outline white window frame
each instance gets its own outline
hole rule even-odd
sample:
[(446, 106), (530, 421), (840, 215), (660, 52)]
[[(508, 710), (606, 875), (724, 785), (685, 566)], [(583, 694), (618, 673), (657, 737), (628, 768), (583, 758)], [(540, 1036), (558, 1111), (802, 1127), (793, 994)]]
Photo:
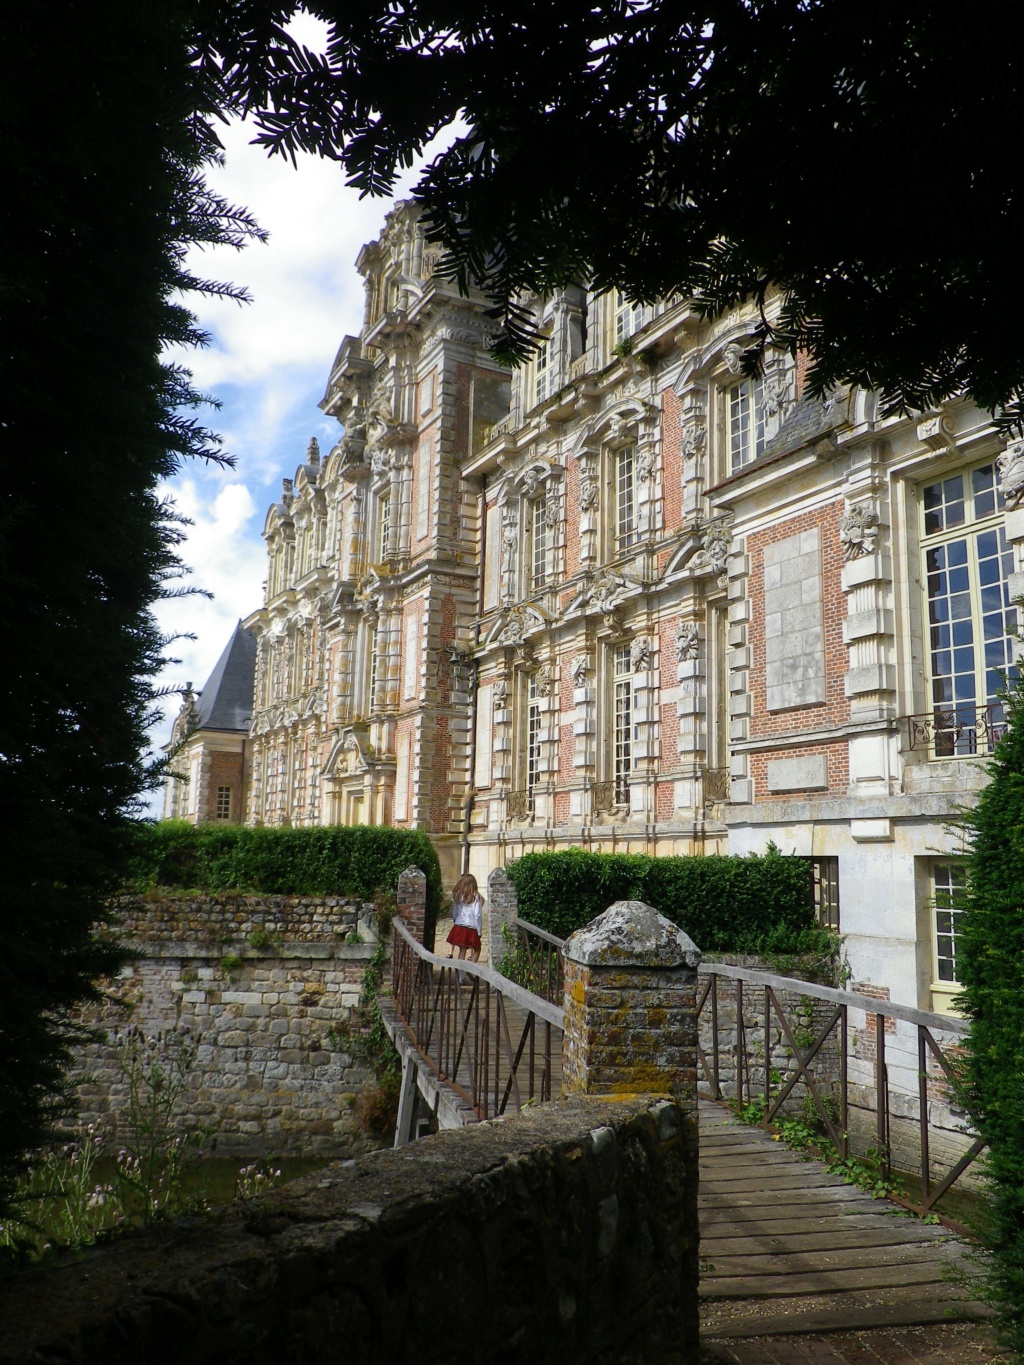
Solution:
[(389, 486), (380, 493), (378, 501), (378, 521), (377, 536), (378, 562), (383, 562), (388, 558), (391, 521), (392, 490)]
[(216, 790), (214, 819), (230, 821), (231, 817), (232, 789), (231, 785), (218, 785)]
[(624, 344), (645, 327), (653, 316), (653, 309), (640, 303), (630, 301), (622, 290), (615, 290), (612, 325), (613, 339), (613, 348)]
[(610, 776), (613, 784), (615, 805), (628, 807), (630, 802), (630, 777), (633, 771), (633, 755), (635, 696), (635, 683), (630, 644), (612, 645), (610, 650), (611, 680), (611, 727)]
[(545, 587), (548, 577), (548, 530), (546, 521), (547, 499), (545, 492), (541, 492), (526, 503), (529, 532), (529, 555), (527, 567), (528, 587), (529, 592), (535, 592)]
[(640, 539), (638, 527), (638, 506), (637, 447), (634, 441), (611, 450), (610, 461), (610, 478), (613, 514), (611, 526), (615, 554), (619, 555), (636, 546)]
[(531, 367), (533, 398), (532, 406), (536, 406), (551, 396), (556, 391), (555, 361), (553, 337), (549, 335), (539, 339), (539, 344), (533, 356)]
[[(931, 717), (929, 755), (937, 760), (987, 755), (1004, 729), (1004, 713), (998, 698), (1005, 678), (1012, 678), (1017, 611), (1009, 597), (1008, 575), (1013, 571), (1013, 552), (1004, 534), (1004, 509), (994, 458), (921, 481), (918, 490), (926, 704)], [(1001, 620), (1004, 629), (999, 635), (992, 629)], [(958, 482), (963, 498), (955, 497)]]
[(722, 392), (723, 410), (723, 423), (728, 474), (737, 473), (758, 458), (766, 448), (764, 400), (764, 383), (760, 377), (746, 377), (726, 387)]

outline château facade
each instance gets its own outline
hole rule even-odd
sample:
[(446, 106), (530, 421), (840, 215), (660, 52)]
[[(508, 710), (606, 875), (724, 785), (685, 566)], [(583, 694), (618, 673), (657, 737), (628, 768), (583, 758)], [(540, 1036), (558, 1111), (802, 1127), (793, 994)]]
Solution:
[(400, 204), (357, 262), (367, 284), (364, 327), (340, 346), (322, 405), (345, 432), (324, 460), (314, 444), (266, 520), (269, 567), (265, 604), (245, 623), (257, 642), (247, 819), (259, 823), (383, 822), (427, 828), (451, 880), (467, 865), (478, 877), (526, 851), (574, 846), (655, 854), (764, 851), (769, 845), (809, 858), (820, 917), (841, 927), (855, 978), (906, 1003), (946, 1010), (955, 994), (956, 919), (948, 900), (961, 875), (949, 817), (985, 783), (984, 760), (1003, 723), (998, 691), (1015, 662), (1016, 600), (1024, 594), (1024, 442), (1010, 442), (967, 401), (928, 414), (886, 415), (868, 391), (808, 395), (801, 358), (770, 351), (761, 378), (744, 376), (741, 359), (760, 317), (752, 305), (709, 321), (683, 300), (646, 307), (577, 287), (532, 303), (543, 340), (531, 362), (509, 374), (491, 359), (485, 300), (461, 297), (435, 273), (436, 249), (425, 244), (413, 204)]

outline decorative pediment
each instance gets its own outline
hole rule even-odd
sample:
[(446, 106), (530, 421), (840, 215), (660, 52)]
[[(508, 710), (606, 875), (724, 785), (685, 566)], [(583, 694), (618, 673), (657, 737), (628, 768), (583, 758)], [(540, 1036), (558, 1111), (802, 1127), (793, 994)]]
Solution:
[(322, 771), (322, 777), (336, 779), (368, 772), (371, 766), (373, 754), (367, 736), (351, 725), (342, 729), (332, 748)]
[(603, 616), (609, 628), (618, 629), (620, 625), (619, 610), (622, 604), (631, 597), (638, 595), (643, 589), (642, 583), (633, 577), (608, 569), (596, 574), (587, 574), (577, 589), (576, 593), (563, 614), (566, 619), (576, 616)]
[(491, 629), (485, 641), (485, 645), (512, 646), (521, 645), (533, 634), (548, 627), (551, 619), (543, 611), (532, 605), (523, 604), (514, 606), (501, 613)]

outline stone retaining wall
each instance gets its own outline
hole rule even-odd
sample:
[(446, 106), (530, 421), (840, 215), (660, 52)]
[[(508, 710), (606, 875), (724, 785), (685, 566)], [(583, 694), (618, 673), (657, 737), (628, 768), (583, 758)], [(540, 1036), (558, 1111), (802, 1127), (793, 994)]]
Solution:
[(106, 1031), (109, 1039), (81, 1050), (80, 1122), (94, 1125), (103, 1140), (112, 1145), (123, 1135), (126, 1083), (110, 1038), (131, 1024), (147, 1035), (188, 1028), (198, 1043), (197, 1057), (178, 1111), (182, 1127), (215, 1129), (218, 1155), (250, 1157), (298, 1153), (338, 1156), (365, 1150), (368, 1144), (357, 1123), (356, 1098), (369, 1077), (346, 1047), (345, 1029), (359, 1000), (363, 974), (374, 951), (369, 905), (357, 900), (250, 895), (186, 896), (119, 898), (120, 936), (138, 955), (111, 987), (111, 996), (131, 1007), (128, 1013), (112, 1005), (90, 1012), (86, 1021)]
[(406, 1360), (439, 1365), (486, 1362), (612, 1365), (697, 1365), (697, 1135), (695, 1119), (668, 1100), (573, 1097), (498, 1121), (459, 1129), (329, 1168), (215, 1217), (165, 1225), (86, 1252), (60, 1269), (38, 1268), (0, 1285), (0, 1365), (59, 1360), (66, 1365), (134, 1365), (143, 1361), (261, 1365), (342, 1359), (354, 1365)]

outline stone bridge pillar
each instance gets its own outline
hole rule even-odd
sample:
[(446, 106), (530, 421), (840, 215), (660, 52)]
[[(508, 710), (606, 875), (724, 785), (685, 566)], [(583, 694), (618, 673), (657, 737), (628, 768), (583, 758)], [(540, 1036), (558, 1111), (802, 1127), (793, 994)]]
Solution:
[(397, 914), (417, 942), (424, 943), (428, 948), (432, 948), (432, 944), (426, 944), (425, 938), (426, 904), (426, 877), (422, 870), (415, 866), (410, 866), (401, 873), (398, 879), (396, 899), (397, 903)]
[(492, 870), (488, 877), (487, 886), (487, 908), (489, 927), (489, 948), (491, 965), (497, 964), (507, 948), (503, 932), (504, 925), (510, 925), (517, 912), (517, 896), (515, 888), (505, 869), (500, 867)]
[(700, 952), (685, 933), (651, 907), (639, 901), (619, 901), (569, 938), (563, 948), (565, 975), (565, 1032), (563, 1052), (563, 1094), (624, 1095), (635, 1093), (669, 1093), (684, 1110), (696, 1115), (696, 986)]

